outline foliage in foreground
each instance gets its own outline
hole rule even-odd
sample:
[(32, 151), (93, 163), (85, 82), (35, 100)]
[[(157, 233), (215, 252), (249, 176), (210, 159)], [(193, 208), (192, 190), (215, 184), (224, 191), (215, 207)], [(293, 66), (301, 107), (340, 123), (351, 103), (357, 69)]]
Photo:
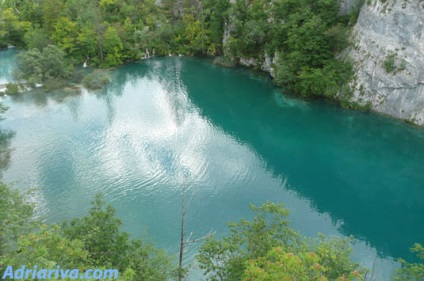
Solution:
[(282, 247), (275, 247), (265, 257), (261, 257), (257, 259), (248, 261), (243, 276), (243, 281), (288, 280), (297, 280), (301, 281), (318, 280), (322, 281), (333, 280), (339, 281), (352, 280), (362, 280), (362, 274), (358, 271), (354, 271), (335, 278), (330, 278), (331, 274), (328, 267), (322, 266), (325, 262), (322, 253), (320, 254), (313, 252), (287, 253)]
[(24, 200), (24, 197), (16, 190), (10, 189), (6, 184), (0, 184), (0, 254), (0, 258), (6, 254), (11, 252), (16, 248), (15, 245), (20, 235), (28, 233), (33, 227), (32, 217), (33, 215), (33, 206)]
[[(27, 202), (22, 194), (0, 183), (0, 274), (4, 272), (6, 266), (11, 265), (15, 268), (19, 268), (23, 265), (32, 269), (36, 264), (38, 268), (55, 269), (58, 264), (63, 268), (77, 268), (81, 271), (91, 268), (118, 268), (120, 273), (119, 280), (123, 281), (150, 280), (164, 281), (177, 279), (177, 271), (172, 259), (166, 253), (141, 240), (131, 240), (128, 234), (119, 230), (121, 222), (116, 216), (116, 211), (99, 196), (95, 197), (91, 208), (86, 216), (60, 225), (46, 225), (33, 218), (33, 205)], [(287, 218), (288, 212), (281, 204), (273, 204), (269, 202), (259, 207), (252, 206), (255, 216), (251, 221), (243, 219), (236, 223), (229, 223), (230, 234), (224, 238), (209, 237), (201, 247), (197, 259), (208, 280), (242, 280), (246, 281), (315, 280), (365, 280), (366, 271), (350, 260), (351, 247), (350, 239), (331, 238), (327, 240), (323, 235), (316, 239), (307, 239), (290, 228)], [(392, 278), (396, 281), (417, 281), (424, 280), (424, 264), (412, 263), (401, 260), (402, 266)], [(424, 258), (424, 247), (417, 243), (412, 249), (420, 258)]]
[(38, 268), (55, 269), (57, 264), (62, 268), (76, 268), (82, 270), (90, 268), (115, 268), (120, 270), (120, 280), (128, 281), (145, 280), (167, 280), (172, 277), (175, 271), (173, 267), (172, 260), (165, 252), (155, 248), (150, 244), (140, 240), (131, 240), (128, 234), (119, 230), (121, 222), (115, 215), (115, 210), (99, 196), (94, 199), (89, 214), (84, 217), (62, 225), (45, 225), (32, 218), (33, 206), (27, 203), (19, 193), (3, 184), (0, 187), (0, 224), (1, 228), (0, 243), (0, 273), (4, 272), (6, 266), (10, 265), (19, 269), (23, 264), (28, 268), (33, 268), (36, 264)]
[[(402, 265), (401, 269), (397, 270), (393, 276), (393, 280), (398, 281), (420, 281), (424, 280), (424, 263), (410, 263), (402, 259), (400, 259), (400, 261)], [(424, 260), (424, 246), (420, 244), (416, 243), (411, 249), (411, 251), (415, 253), (419, 259)]]
[(255, 214), (254, 220), (250, 221), (243, 219), (236, 223), (229, 223), (230, 235), (221, 239), (214, 237), (210, 238), (202, 245), (197, 258), (209, 280), (244, 280), (248, 281), (255, 280), (361, 280), (363, 269), (356, 263), (351, 261), (350, 256), (351, 251), (350, 240), (335, 238), (328, 240), (323, 237), (316, 239), (306, 239), (289, 227), (289, 221), (287, 220), (288, 210), (284, 208), (282, 204), (273, 204), (269, 202), (259, 207), (251, 206)]

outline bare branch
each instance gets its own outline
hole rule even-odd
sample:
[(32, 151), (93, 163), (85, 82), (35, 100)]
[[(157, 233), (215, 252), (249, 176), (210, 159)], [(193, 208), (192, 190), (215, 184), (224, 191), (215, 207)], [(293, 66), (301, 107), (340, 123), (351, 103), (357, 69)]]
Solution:
[(213, 236), (216, 232), (211, 230), (207, 235), (200, 237), (190, 241), (191, 240), (187, 240), (185, 243), (185, 244), (189, 244), (196, 243), (203, 240), (207, 239), (209, 237)]
[(185, 243), (188, 243), (190, 241), (193, 234), (193, 232), (191, 232)]

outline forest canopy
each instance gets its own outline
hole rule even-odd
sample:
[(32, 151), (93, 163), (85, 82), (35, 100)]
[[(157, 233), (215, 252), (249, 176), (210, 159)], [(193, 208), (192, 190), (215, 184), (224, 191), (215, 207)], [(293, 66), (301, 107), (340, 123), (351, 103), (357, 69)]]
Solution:
[[(105, 68), (140, 59), (148, 55), (161, 55), (178, 54), (202, 56), (224, 56), (230, 61), (238, 61), (242, 59), (254, 59), (256, 63), (254, 67), (260, 68), (266, 58), (273, 58), (272, 69), (276, 84), (283, 87), (289, 92), (303, 96), (318, 95), (333, 97), (351, 77), (352, 72), (349, 62), (340, 57), (339, 53), (347, 47), (349, 32), (357, 17), (357, 8), (349, 15), (339, 16), (339, 0), (261, 0), (253, 1), (237, 0), (232, 3), (228, 0), (163, 0), (158, 4), (153, 0), (18, 0), (4, 0), (1, 5), (0, 22), (0, 46), (12, 45), (29, 50), (34, 57), (53, 44), (62, 51), (66, 60), (72, 64), (80, 66), (84, 63)], [(44, 75), (36, 64), (31, 80), (43, 81)]]

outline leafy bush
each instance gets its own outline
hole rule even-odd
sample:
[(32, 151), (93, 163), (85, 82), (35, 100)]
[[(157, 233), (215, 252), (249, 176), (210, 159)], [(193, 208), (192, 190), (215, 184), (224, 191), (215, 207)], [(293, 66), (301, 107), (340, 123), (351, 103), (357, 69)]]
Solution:
[(383, 63), (386, 73), (394, 73), (396, 69), (396, 65), (395, 60), (396, 56), (395, 54), (391, 54), (387, 56)]
[[(290, 227), (287, 218), (289, 211), (281, 204), (275, 204), (268, 202), (259, 207), (251, 205), (251, 209), (256, 213), (254, 219), (250, 221), (243, 219), (237, 223), (229, 223), (230, 235), (223, 238), (209, 237), (200, 248), (197, 258), (201, 269), (205, 270), (209, 280), (244, 280), (249, 281), (260, 280), (328, 280), (361, 280), (361, 269), (357, 263), (351, 261), (350, 256), (352, 250), (349, 239), (341, 239), (337, 238), (326, 239), (323, 235), (316, 239), (306, 239)], [(321, 276), (321, 279), (307, 278)], [(347, 275), (350, 279), (341, 279)]]
[(27, 202), (19, 192), (0, 182), (0, 257), (1, 257), (16, 249), (16, 242), (19, 236), (28, 233), (32, 228), (33, 224), (32, 217), (34, 210), (33, 206)]
[(83, 78), (82, 83), (87, 89), (95, 90), (96, 89), (100, 89), (109, 83), (110, 83), (110, 79), (106, 71), (100, 70), (96, 70), (94, 71)]
[[(393, 280), (398, 281), (407, 281), (424, 280), (424, 264), (422, 263), (410, 263), (400, 258), (400, 262), (402, 266), (400, 269), (396, 270), (393, 276)], [(424, 247), (420, 244), (416, 243), (410, 250), (415, 253), (418, 258), (422, 260), (424, 260)]]
[(5, 93), (9, 95), (15, 95), (19, 93), (19, 87), (18, 85), (13, 83), (10, 83), (6, 85), (6, 91)]
[(92, 203), (92, 207), (86, 216), (61, 225), (45, 225), (32, 218), (34, 207), (27, 203), (22, 195), (4, 184), (0, 184), (0, 264), (5, 265), (10, 265), (17, 268), (26, 265), (29, 269), (36, 265), (40, 268), (55, 269), (58, 264), (63, 268), (77, 268), (81, 270), (85, 270), (91, 267), (105, 268), (116, 268), (120, 271), (119, 281), (140, 281), (144, 280), (161, 281), (170, 280), (173, 276), (175, 270), (172, 264), (172, 259), (163, 251), (144, 241), (130, 239), (129, 234), (120, 230), (121, 222), (115, 215), (117, 211), (105, 202), (99, 194)]
[(386, 73), (390, 74), (390, 73), (394, 74), (398, 72), (402, 71), (406, 69), (407, 64), (405, 60), (401, 58), (398, 58), (397, 54), (391, 53), (386, 58), (383, 63), (383, 66), (386, 72)]
[(52, 45), (49, 45), (41, 51), (35, 48), (23, 53), (17, 55), (17, 68), (15, 74), (16, 78), (20, 81), (26, 81), (29, 85), (34, 86), (35, 84), (39, 84), (51, 79), (64, 79), (69, 78), (73, 70), (71, 66), (66, 63), (64, 52), (56, 46)]

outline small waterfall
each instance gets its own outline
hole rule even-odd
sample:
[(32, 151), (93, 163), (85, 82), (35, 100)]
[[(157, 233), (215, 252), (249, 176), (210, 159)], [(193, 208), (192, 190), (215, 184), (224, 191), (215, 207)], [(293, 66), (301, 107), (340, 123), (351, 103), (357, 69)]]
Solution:
[(86, 68), (88, 66), (87, 63), (89, 59), (89, 57), (87, 57), (87, 58), (83, 64), (83, 68)]

